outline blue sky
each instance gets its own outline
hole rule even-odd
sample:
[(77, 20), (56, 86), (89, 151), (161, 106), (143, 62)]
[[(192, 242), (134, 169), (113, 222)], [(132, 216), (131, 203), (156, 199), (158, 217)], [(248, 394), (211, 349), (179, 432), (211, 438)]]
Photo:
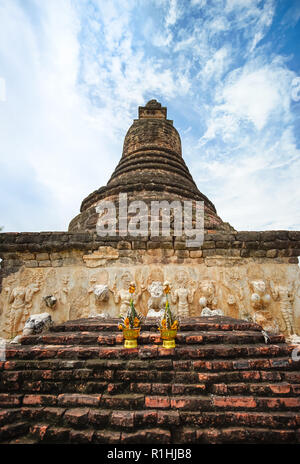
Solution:
[(299, 55), (300, 33), (300, 4), (299, 0), (64, 0), (0, 0), (0, 223), (6, 231), (66, 230), (69, 222), (79, 211), (81, 200), (95, 189), (106, 184), (121, 155), (124, 136), (133, 119), (137, 117), (137, 107), (155, 98), (168, 108), (168, 117), (172, 119), (182, 138), (183, 155), (200, 190), (213, 201), (220, 216), (239, 230), (300, 229), (300, 62)]

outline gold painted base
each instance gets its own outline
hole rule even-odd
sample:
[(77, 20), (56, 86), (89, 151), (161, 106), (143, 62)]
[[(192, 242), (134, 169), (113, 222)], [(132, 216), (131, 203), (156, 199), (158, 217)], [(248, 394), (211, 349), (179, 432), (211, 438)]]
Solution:
[(125, 340), (124, 344), (124, 348), (136, 348), (137, 346), (137, 340), (135, 339), (131, 340)]
[(172, 340), (163, 340), (163, 347), (168, 349), (175, 348), (176, 344), (175, 343), (175, 339), (170, 339)]

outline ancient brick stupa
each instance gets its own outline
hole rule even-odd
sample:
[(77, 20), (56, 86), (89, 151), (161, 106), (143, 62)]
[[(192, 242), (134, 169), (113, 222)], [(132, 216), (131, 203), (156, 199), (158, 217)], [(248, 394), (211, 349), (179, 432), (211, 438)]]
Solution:
[(226, 231), (233, 230), (228, 224), (224, 224), (218, 216), (214, 205), (204, 194), (199, 191), (182, 157), (181, 142), (179, 134), (173, 125), (173, 121), (167, 119), (167, 109), (155, 100), (150, 100), (145, 107), (139, 107), (139, 119), (135, 120), (125, 137), (122, 157), (106, 187), (102, 187), (91, 194), (82, 202), (80, 215), (76, 216), (70, 223), (69, 230), (73, 232), (80, 230), (95, 230), (96, 222), (98, 216), (95, 212), (95, 207), (100, 200), (111, 200), (117, 202), (119, 193), (128, 193), (128, 201), (137, 200), (143, 200), (149, 204), (152, 200), (166, 201), (181, 200), (193, 200), (204, 201), (205, 207), (205, 228)]
[[(239, 232), (219, 217), (213, 204), (197, 187), (182, 157), (180, 136), (167, 116), (167, 110), (154, 99), (139, 109), (139, 115), (126, 134), (122, 157), (107, 185), (90, 194), (82, 203), (80, 214), (71, 221), (68, 232), (0, 233), (1, 281), (0, 310), (0, 335), (6, 342), (0, 356), (0, 436), (1, 442), (114, 443), (218, 443), (299, 442), (300, 414), (300, 376), (296, 345), (300, 334), (300, 298), (298, 257), (300, 253), (300, 231)], [(126, 203), (142, 200), (148, 207), (142, 221), (149, 221), (152, 201), (184, 202), (192, 200), (204, 203), (204, 242), (196, 246), (189, 246), (184, 235), (175, 234), (175, 214), (171, 214), (171, 236), (148, 234), (136, 237), (123, 230), (124, 218), (119, 207), (120, 194), (127, 194)], [(155, 317), (162, 312), (165, 304), (164, 281), (171, 283), (170, 305), (181, 318), (181, 328), (177, 335), (176, 348), (162, 348)], [(147, 316), (136, 349), (124, 349), (122, 333), (118, 331), (119, 316), (127, 313), (130, 304), (129, 285), (135, 283), (134, 303), (138, 311)], [(99, 206), (104, 201), (116, 204), (117, 220), (114, 234), (99, 235)]]

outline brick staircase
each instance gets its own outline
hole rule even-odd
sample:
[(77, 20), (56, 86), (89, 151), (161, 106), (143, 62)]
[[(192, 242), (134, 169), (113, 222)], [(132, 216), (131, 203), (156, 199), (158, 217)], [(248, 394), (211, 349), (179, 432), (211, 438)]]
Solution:
[(24, 337), (21, 345), (8, 345), (5, 362), (0, 363), (0, 443), (147, 443), (153, 444), (210, 443), (300, 443), (300, 362), (293, 362), (290, 355), (291, 350), (280, 335), (272, 336), (266, 345), (259, 325), (224, 317), (199, 318), (185, 319), (177, 336), (176, 349), (164, 350), (154, 321), (149, 320), (143, 326), (137, 349), (124, 350), (122, 333), (117, 330), (117, 320), (83, 319), (53, 326), (49, 333)]

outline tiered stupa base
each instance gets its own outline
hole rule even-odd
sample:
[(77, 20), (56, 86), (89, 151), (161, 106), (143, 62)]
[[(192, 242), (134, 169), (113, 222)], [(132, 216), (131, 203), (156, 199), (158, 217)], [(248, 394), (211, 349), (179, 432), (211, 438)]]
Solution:
[(291, 361), (290, 350), (282, 336), (270, 336), (270, 344), (265, 344), (259, 325), (224, 317), (186, 319), (182, 322), (175, 349), (164, 350), (154, 321), (145, 322), (136, 349), (124, 350), (122, 333), (117, 330), (117, 320), (105, 320), (98, 318), (71, 321), (53, 327), (49, 333), (24, 337), (21, 345), (9, 345), (6, 362), (0, 363), (0, 442), (5, 443), (148, 443), (152, 444), (227, 443), (300, 443), (300, 363)]

